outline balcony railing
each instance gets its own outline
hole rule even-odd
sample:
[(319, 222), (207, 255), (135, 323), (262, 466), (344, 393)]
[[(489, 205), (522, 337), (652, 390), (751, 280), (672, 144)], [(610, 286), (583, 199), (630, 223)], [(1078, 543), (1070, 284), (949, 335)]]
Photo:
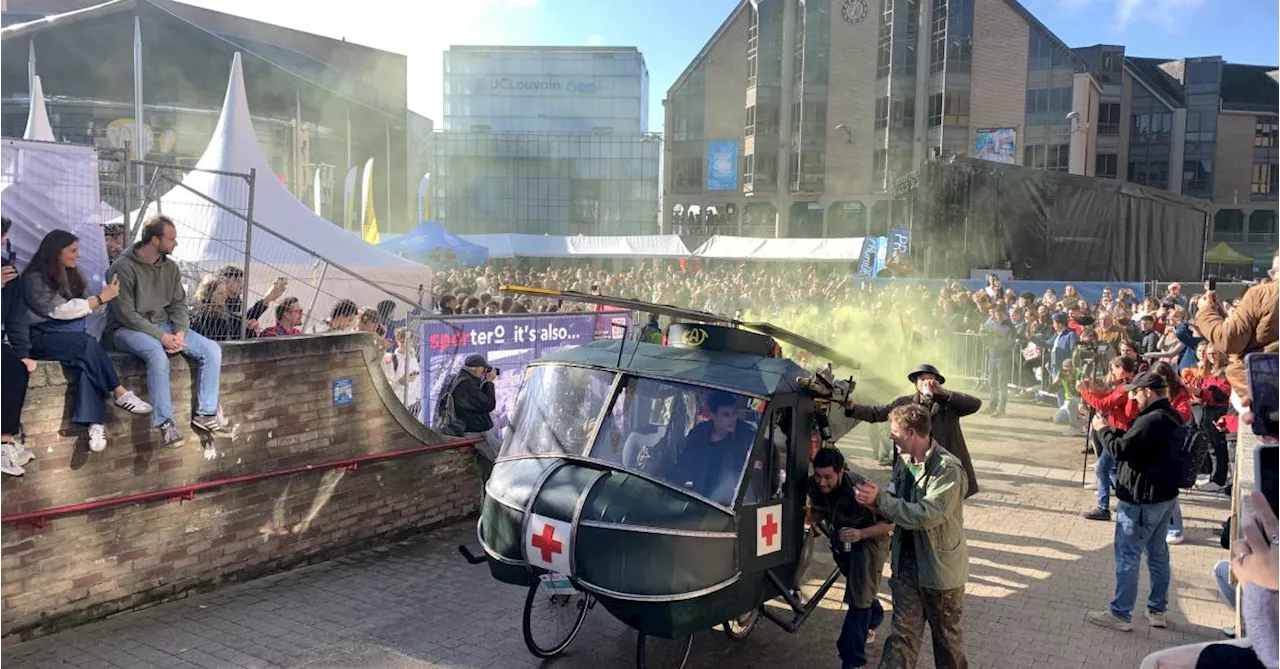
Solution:
[(1277, 233), (1262, 233), (1227, 231), (1219, 231), (1215, 230), (1212, 235), (1212, 241), (1215, 243), (1221, 242), (1247, 244), (1274, 245), (1277, 243)]

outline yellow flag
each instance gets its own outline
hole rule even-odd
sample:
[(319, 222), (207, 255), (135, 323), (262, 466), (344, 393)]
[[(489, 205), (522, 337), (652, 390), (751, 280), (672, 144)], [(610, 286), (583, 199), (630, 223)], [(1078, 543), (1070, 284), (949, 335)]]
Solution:
[(373, 167), (374, 159), (370, 158), (365, 165), (363, 177), (363, 190), (362, 235), (365, 242), (372, 244), (379, 244), (380, 238), (374, 209), (373, 186)]

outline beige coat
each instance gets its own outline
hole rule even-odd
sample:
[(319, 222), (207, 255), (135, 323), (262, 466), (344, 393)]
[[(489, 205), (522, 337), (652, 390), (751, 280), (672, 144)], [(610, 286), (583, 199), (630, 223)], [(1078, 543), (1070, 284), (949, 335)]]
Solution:
[(1227, 353), (1230, 357), (1227, 373), (1227, 377), (1236, 393), (1243, 397), (1249, 396), (1243, 359), (1246, 354), (1260, 351), (1273, 352), (1280, 350), (1280, 328), (1277, 311), (1280, 294), (1277, 282), (1272, 281), (1251, 288), (1247, 291), (1229, 317), (1224, 318), (1216, 309), (1201, 309), (1195, 321), (1203, 336), (1208, 339), (1217, 350)]

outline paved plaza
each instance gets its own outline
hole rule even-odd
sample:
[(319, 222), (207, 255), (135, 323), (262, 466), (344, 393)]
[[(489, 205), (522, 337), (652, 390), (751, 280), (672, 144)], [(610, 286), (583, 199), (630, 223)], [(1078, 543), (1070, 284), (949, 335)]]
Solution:
[[(84, 667), (382, 669), (497, 669), (541, 666), (524, 648), (519, 621), (525, 590), (491, 581), (486, 568), (467, 565), (454, 549), (459, 542), (474, 542), (474, 523), (464, 523), (411, 540), (126, 614), (2, 649), (5, 668)], [(1133, 632), (1125, 634), (1091, 627), (1084, 620), (1085, 611), (1106, 607), (1114, 584), (1111, 552), (1112, 524), (1081, 519), (1079, 512), (1089, 507), (1094, 492), (1080, 487), (1081, 439), (1067, 439), (1043, 419), (1049, 409), (1018, 405), (1007, 419), (964, 419), (983, 492), (966, 503), (965, 518), (972, 565), (962, 626), (972, 668), (1061, 669), (1137, 667), (1143, 656), (1159, 648), (1220, 638), (1218, 628), (1231, 622), (1231, 612), (1218, 600), (1211, 568), (1224, 555), (1215, 530), (1230, 511), (1227, 497), (1193, 493), (1182, 496), (1187, 542), (1171, 548), (1174, 580), (1169, 611), (1170, 629), (1150, 629), (1138, 611)], [(764, 620), (749, 638), (734, 643), (715, 630), (696, 636), (689, 667), (741, 668), (837, 665), (834, 644), (843, 616), (840, 590), (836, 588), (804, 627), (791, 636)], [(635, 635), (597, 606), (569, 650), (547, 667), (634, 667)], [(855, 465), (877, 476), (861, 435), (846, 440)], [(873, 667), (890, 626), (887, 618), (872, 649)], [(919, 667), (933, 667), (927, 638)], [(882, 584), (882, 601), (890, 609), (887, 584)], [(1144, 570), (1140, 608), (1147, 588)]]

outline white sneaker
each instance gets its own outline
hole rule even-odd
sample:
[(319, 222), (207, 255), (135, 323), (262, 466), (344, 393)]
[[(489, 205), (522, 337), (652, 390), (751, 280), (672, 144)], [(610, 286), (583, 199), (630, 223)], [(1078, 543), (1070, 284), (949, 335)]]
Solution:
[(1175, 533), (1171, 532), (1166, 535), (1166, 543), (1169, 545), (1176, 545), (1184, 543), (1184, 535), (1181, 533)]
[(135, 394), (131, 391), (127, 391), (122, 395), (114, 399), (116, 406), (136, 415), (146, 415), (152, 413), (152, 407), (146, 402), (142, 400)]
[(29, 449), (19, 440), (14, 439), (5, 443), (6, 452), (8, 453), (14, 464), (20, 467), (25, 465), (34, 459), (34, 453)]
[(105, 448), (107, 444), (104, 425), (100, 424), (91, 424), (88, 429), (89, 435), (89, 447), (92, 452), (102, 452)]
[(5, 442), (0, 447), (0, 473), (12, 476), (20, 476), (24, 475), (25, 471), (20, 465), (17, 465), (13, 458), (13, 452), (16, 447), (12, 442)]
[(1217, 493), (1223, 492), (1226, 488), (1225, 486), (1211, 481), (1195, 485), (1195, 490), (1200, 492)]

